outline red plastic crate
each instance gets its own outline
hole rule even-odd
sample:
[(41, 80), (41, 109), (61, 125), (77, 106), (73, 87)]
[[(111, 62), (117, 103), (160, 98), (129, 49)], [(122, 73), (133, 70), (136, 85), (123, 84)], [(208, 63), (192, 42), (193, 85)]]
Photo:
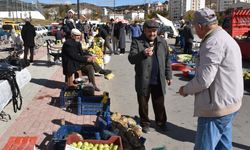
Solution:
[(39, 137), (10, 137), (8, 141), (5, 145), (3, 149), (4, 150), (34, 150), (35, 145), (38, 138)]

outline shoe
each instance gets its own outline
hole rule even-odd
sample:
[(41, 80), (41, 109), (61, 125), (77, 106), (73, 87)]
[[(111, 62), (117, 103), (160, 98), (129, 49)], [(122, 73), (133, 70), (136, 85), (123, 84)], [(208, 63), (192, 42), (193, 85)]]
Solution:
[(148, 126), (144, 126), (143, 128), (142, 126), (142, 132), (147, 134), (150, 133), (150, 130)]
[(99, 91), (97, 92), (101, 91), (98, 87), (94, 86), (96, 87), (94, 87), (95, 91)]
[(167, 125), (165, 124), (160, 124), (156, 125), (156, 131), (161, 132), (167, 132), (168, 130)]
[(103, 69), (98, 73), (105, 75), (105, 76), (111, 73), (112, 73), (112, 71), (107, 69), (105, 69), (107, 70)]

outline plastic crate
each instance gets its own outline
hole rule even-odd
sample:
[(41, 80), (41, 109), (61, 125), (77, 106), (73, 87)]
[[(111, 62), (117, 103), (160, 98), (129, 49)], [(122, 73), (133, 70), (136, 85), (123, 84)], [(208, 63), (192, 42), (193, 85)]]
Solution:
[(53, 149), (58, 150), (64, 149), (66, 144), (66, 138), (69, 134), (74, 133), (72, 132), (78, 133), (82, 135), (84, 139), (98, 139), (100, 138), (95, 136), (99, 135), (97, 133), (101, 134), (99, 128), (96, 127), (91, 125), (62, 125), (57, 131), (53, 133), (52, 141), (53, 147)]
[(10, 137), (8, 141), (3, 148), (3, 150), (33, 150), (35, 149), (35, 145), (38, 138), (36, 137), (30, 137), (26, 136), (28, 137)]
[[(107, 140), (81, 140), (82, 143), (87, 142), (94, 144), (109, 144), (114, 143), (112, 144), (118, 145), (118, 150), (123, 150), (122, 141), (120, 136), (112, 136)], [(67, 143), (65, 150), (80, 150), (78, 149), (73, 147), (68, 144), (72, 144), (74, 142), (78, 142), (80, 141), (71, 140), (67, 140), (66, 144)]]
[(60, 106), (61, 108), (66, 107), (73, 104), (74, 105), (76, 106), (77, 104), (77, 97), (79, 96), (80, 92), (81, 91), (77, 89), (71, 90), (73, 89), (65, 89), (63, 88), (60, 93)]
[(104, 97), (103, 95), (101, 96), (84, 96), (78, 97), (77, 106), (77, 114), (80, 115), (96, 115), (101, 112), (110, 112), (110, 98), (107, 98), (106, 102), (103, 101)]

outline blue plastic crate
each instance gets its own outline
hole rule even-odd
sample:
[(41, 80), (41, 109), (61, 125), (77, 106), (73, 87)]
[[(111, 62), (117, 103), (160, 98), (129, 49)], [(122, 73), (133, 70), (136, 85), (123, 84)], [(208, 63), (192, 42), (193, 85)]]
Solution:
[(73, 132), (78, 133), (82, 135), (84, 139), (97, 139), (101, 138), (96, 136), (101, 134), (101, 130), (95, 126), (89, 125), (63, 125), (55, 132), (53, 134), (52, 140), (53, 148), (57, 150), (66, 148), (65, 147), (66, 141), (67, 134), (68, 135)]
[(110, 112), (110, 98), (108, 98), (106, 103), (102, 103), (104, 96), (80, 96), (82, 97), (78, 97), (77, 106), (78, 109), (77, 114), (80, 115), (96, 115), (101, 112)]
[(61, 107), (66, 107), (71, 104), (73, 104), (77, 105), (77, 98), (79, 95), (80, 94), (80, 90), (77, 89), (71, 90), (63, 88), (60, 93), (60, 99), (59, 97), (60, 103), (60, 107), (63, 108)]

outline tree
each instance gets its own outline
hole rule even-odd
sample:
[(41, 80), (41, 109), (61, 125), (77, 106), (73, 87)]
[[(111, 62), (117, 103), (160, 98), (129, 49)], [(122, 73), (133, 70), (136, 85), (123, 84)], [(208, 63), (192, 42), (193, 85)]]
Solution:
[(184, 14), (183, 19), (186, 21), (190, 21), (194, 18), (193, 17), (195, 11), (194, 10), (190, 10), (188, 11)]
[(157, 14), (158, 14), (164, 17), (168, 18), (168, 12), (166, 11), (154, 11), (149, 14), (146, 14), (145, 17), (145, 19), (148, 19), (157, 18)]
[(66, 13), (69, 9), (71, 9), (69, 5), (60, 5), (59, 8), (59, 13), (58, 13), (60, 17), (60, 18), (64, 18)]

